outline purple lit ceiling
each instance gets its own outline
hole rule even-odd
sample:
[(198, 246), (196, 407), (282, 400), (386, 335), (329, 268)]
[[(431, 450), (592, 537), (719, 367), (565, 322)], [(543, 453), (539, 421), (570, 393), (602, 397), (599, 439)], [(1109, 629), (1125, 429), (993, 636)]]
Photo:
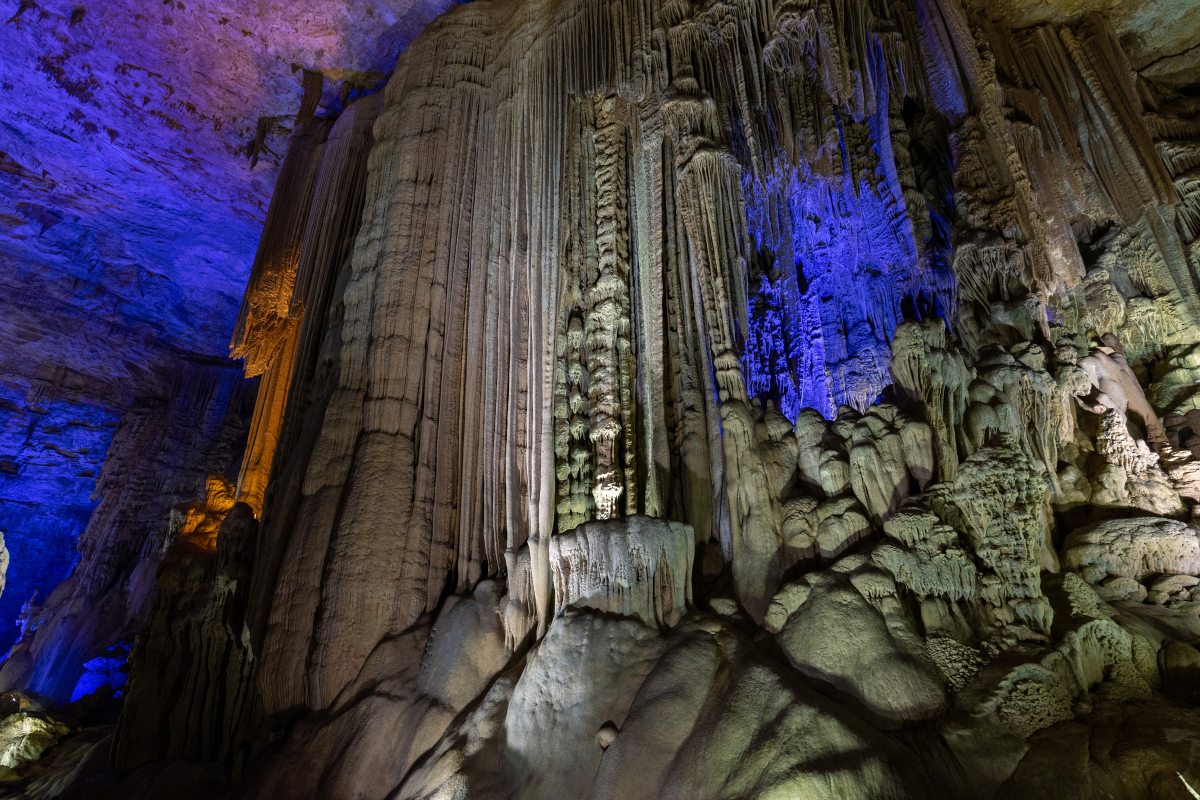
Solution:
[[(299, 105), (303, 69), (321, 71), (326, 79), (323, 107), (335, 111), (343, 80), (360, 90), (380, 87), (403, 47), (453, 0), (288, 0), (0, 0), (0, 308), (0, 526), (13, 557), (0, 607), (0, 643), (6, 650), (14, 613), (36, 588), (44, 595), (70, 569), (76, 540), (90, 513), (95, 480), (120, 414), (140, 397), (166, 396), (175, 366), (186, 353), (224, 356), (293, 117)], [(252, 169), (247, 153), (261, 126), (266, 132), (262, 154)]]
[[(215, 354), (224, 352), (293, 115), (299, 104), (302, 68), (325, 72), (328, 101), (335, 102), (339, 80), (370, 86), (381, 84), (403, 46), (450, 3), (446, 0), (252, 2), (160, 0), (107, 0), (91, 3), (66, 0), (5, 0), (0, 6), (5, 19), (0, 92), (0, 145), (5, 189), (0, 200), (0, 250), (5, 260), (5, 284), (88, 311), (94, 322), (116, 323), (137, 340), (148, 336), (177, 348)], [(270, 125), (264, 155), (251, 170), (246, 154), (262, 118)], [(124, 375), (124, 369), (105, 363), (104, 377)]]

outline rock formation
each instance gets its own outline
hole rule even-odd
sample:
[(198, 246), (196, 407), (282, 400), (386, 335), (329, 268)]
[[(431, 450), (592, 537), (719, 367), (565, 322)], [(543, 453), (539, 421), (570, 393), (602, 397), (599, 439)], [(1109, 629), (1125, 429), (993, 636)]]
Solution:
[(179, 367), (169, 401), (148, 400), (125, 414), (115, 433), (98, 481), (100, 501), (79, 541), (78, 561), (71, 575), (44, 598), (35, 598), (22, 613), (20, 637), (0, 669), (0, 687), (33, 692), (60, 703), (68, 701), (85, 670), (84, 664), (120, 642), (130, 643), (144, 626), (155, 598), (155, 574), (167, 546), (186, 527), (215, 529), (233, 502), (231, 487), (221, 476), (236, 475), (255, 393), (235, 366), (191, 363)]
[(259, 382), (256, 395), (217, 367), (180, 376), (167, 410), (121, 417), (75, 573), (22, 618), (22, 635), (0, 672), (15, 701), (68, 701), (91, 660), (118, 643), (132, 644), (109, 768), (51, 708), (14, 714), (0, 730), (38, 730), (50, 760), (14, 754), (12, 782), (33, 790), (70, 768), (69, 791), (101, 782), (112, 797), (138, 797), (176, 780), (203, 798), (1024, 797), (1067, 779), (1078, 797), (1179, 797), (1200, 782), (1200, 722), (1193, 683), (1200, 670), (1200, 392), (1200, 104), (1186, 79), (1164, 80), (1104, 13), (1048, 14), (1020, 25), (958, 0), (727, 2), (716, 0), (487, 0), (459, 6), (432, 21), (400, 57), (382, 93), (343, 97), (337, 113), (317, 113), (323, 79), (310, 70), (235, 328), (231, 352)]

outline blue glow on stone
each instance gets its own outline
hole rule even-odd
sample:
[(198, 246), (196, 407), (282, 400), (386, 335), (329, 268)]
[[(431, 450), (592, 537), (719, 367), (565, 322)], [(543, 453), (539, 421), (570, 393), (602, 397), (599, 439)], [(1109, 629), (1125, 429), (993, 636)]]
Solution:
[(29, 397), (28, 388), (0, 383), (0, 525), (10, 557), (4, 590), (0, 598), (0, 649), (6, 652), (19, 633), (15, 623), (24, 602), (37, 593), (39, 604), (70, 571), (77, 556), (76, 543), (98, 501), (91, 498), (101, 465), (116, 427), (118, 414), (112, 410), (66, 399), (39, 399)]
[(78, 680), (70, 698), (71, 703), (90, 694), (104, 686), (111, 686), (117, 691), (115, 696), (120, 696), (120, 690), (124, 685), (128, 676), (127, 662), (130, 646), (125, 644), (118, 644), (107, 649), (104, 655), (85, 662), (83, 675)]
[[(812, 407), (831, 419), (841, 403), (862, 406), (874, 402), (890, 381), (890, 341), (901, 320), (935, 315), (950, 321), (954, 312), (954, 280), (949, 258), (950, 223), (935, 207), (929, 209), (931, 235), (918, 244), (894, 162), (885, 89), (881, 90), (875, 114), (857, 122), (844, 112), (835, 114), (837, 144), (822, 144), (824, 166), (806, 163), (758, 177), (743, 168), (742, 190), (755, 255), (747, 270), (748, 326), (743, 362), (750, 396), (773, 403), (793, 421), (801, 408)], [(951, 196), (939, 197), (943, 209), (953, 209)]]

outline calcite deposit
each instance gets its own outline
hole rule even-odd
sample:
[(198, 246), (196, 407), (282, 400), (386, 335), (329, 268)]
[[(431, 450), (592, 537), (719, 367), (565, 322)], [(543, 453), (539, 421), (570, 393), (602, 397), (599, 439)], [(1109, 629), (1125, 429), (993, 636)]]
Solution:
[[(958, 0), (477, 0), (433, 18), (393, 64), (379, 93), (303, 64), (285, 143), (261, 128), (246, 158), (281, 163), (239, 310), (228, 319), (230, 361), (193, 359), (171, 384), (166, 405), (136, 404), (119, 417), (75, 570), (46, 599), (26, 606), (0, 681), (11, 707), (0, 741), (34, 731), (36, 747), (6, 749), (0, 785), (33, 797), (153, 797), (172, 790), (200, 798), (1006, 798), (1187, 798), (1200, 780), (1200, 240), (1200, 102), (1186, 42), (1196, 4), (982, 3)], [(1157, 36), (1147, 19), (1184, 20)]]

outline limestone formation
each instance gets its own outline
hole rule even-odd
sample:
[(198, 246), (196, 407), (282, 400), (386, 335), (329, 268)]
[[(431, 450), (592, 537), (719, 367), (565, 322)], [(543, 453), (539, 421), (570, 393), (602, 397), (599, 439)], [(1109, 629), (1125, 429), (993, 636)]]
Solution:
[(114, 766), (119, 774), (128, 774), (144, 764), (167, 760), (182, 760), (223, 763), (239, 771), (244, 767), (244, 753), (239, 752), (235, 732), (245, 723), (254, 657), (245, 640), (245, 613), (257, 526), (250, 506), (241, 504), (223, 510), (219, 531), (180, 530), (157, 570), (157, 593), (145, 633), (136, 644), (130, 662), (135, 677), (125, 689), (127, 699), (114, 744)]
[(566, 607), (589, 608), (622, 616), (632, 616), (652, 625), (673, 626), (683, 617), (692, 598), (692, 565), (694, 558), (694, 534), (690, 526), (637, 516), (622, 519), (585, 523), (571, 532), (554, 537), (550, 544), (556, 611), (560, 614)]
[(947, 696), (942, 678), (916, 629), (909, 611), (896, 595), (896, 585), (888, 573), (850, 558), (837, 562), (830, 570), (810, 574), (802, 579), (809, 590), (808, 596), (791, 615), (776, 637), (790, 663), (803, 674), (828, 687), (877, 724), (890, 729), (902, 723), (938, 717), (946, 708)]
[(1064, 567), (1077, 570), (1091, 583), (1099, 583), (1110, 575), (1141, 580), (1154, 573), (1200, 574), (1200, 534), (1194, 527), (1179, 521), (1154, 517), (1135, 517), (1128, 519), (1102, 522), (1070, 533), (1064, 542), (1062, 560)]
[(927, 421), (932, 428), (934, 461), (939, 480), (954, 480), (959, 460), (959, 433), (969, 401), (969, 384), (973, 376), (960, 353), (948, 347), (944, 327), (935, 318), (922, 325), (907, 323), (897, 329), (893, 347), (892, 374), (895, 385), (920, 419)]
[(79, 562), (72, 575), (28, 610), (21, 638), (0, 670), (0, 686), (7, 690), (19, 688), (63, 702), (69, 701), (86, 663), (119, 642), (130, 642), (144, 626), (154, 600), (156, 570), (173, 535), (189, 518), (212, 533), (232, 501), (226, 481), (209, 478), (236, 475), (254, 401), (253, 387), (245, 384), (238, 370), (222, 364), (189, 364), (180, 368), (174, 380), (175, 394), (171, 402), (148, 402), (126, 415), (115, 433), (99, 482), (100, 500), (79, 543)]
[[(407, 777), (396, 795), (403, 798), (432, 798), (458, 791), (495, 799), (508, 795), (506, 786), (523, 785), (522, 797), (587, 796), (601, 798), (679, 798), (703, 795), (734, 797), (772, 791), (816, 797), (902, 798), (925, 795), (925, 780), (901, 759), (896, 745), (857, 718), (830, 713), (835, 706), (822, 695), (789, 679), (780, 667), (765, 661), (735, 630), (711, 618), (684, 621), (665, 642), (639, 623), (571, 611), (556, 620), (528, 667), (521, 674), (506, 673), (497, 679), (480, 703), (441, 739), (424, 763)], [(567, 688), (555, 665), (585, 666)], [(611, 724), (618, 732), (609, 747), (601, 749), (595, 732)], [(814, 759), (837, 764), (837, 778), (830, 782)], [(768, 758), (753, 745), (756, 732), (771, 744)], [(518, 750), (500, 747), (502, 733)]]
[(978, 635), (984, 640), (1006, 629), (1018, 638), (1040, 640), (1049, 634), (1052, 614), (1039, 587), (1046, 548), (1046, 483), (1016, 446), (1015, 436), (1000, 434), (961, 464), (954, 482), (939, 484), (913, 499), (883, 526), (889, 539), (875, 548), (870, 558), (916, 594), (937, 596), (952, 604), (966, 603)]
[[(1080, 798), (1174, 796), (1200, 751), (1194, 684), (1200, 663), (1200, 239), (1200, 112), (1188, 54), (1164, 51), (1124, 6), (1001, 3), (1012, 14), (972, 1), (479, 0), (450, 8), (429, 0), (402, 20), (395, 2), (322, 9), (333, 30), (377, 28), (388, 73), (324, 68), (325, 44), (294, 59), (299, 113), (263, 118), (239, 146), (251, 174), (281, 165), (236, 316), (226, 314), (240, 368), (159, 343), (155, 363), (187, 362), (173, 381), (147, 380), (103, 417), (115, 426), (74, 571), (50, 594), (25, 604), (0, 688), (21, 691), (0, 728), (0, 790), (76, 798), (100, 785), (113, 800), (188, 790), (204, 800), (278, 798), (1008, 798), (1074, 791)], [(59, 421), (73, 405), (121, 395), (113, 383), (40, 369), (0, 397), (0, 490), (46, 480), (36, 458), (86, 462)], [(63, 190), (3, 152), (0, 177), (27, 198), (0, 218), (30, 253), (57, 243), (86, 262), (92, 245), (57, 240), (82, 224), (25, 195)], [(26, 586), (31, 521), (57, 519), (38, 502), (11, 539), (8, 586)], [(0, 332), (17, 343), (62, 336), (17, 313)], [(106, 92), (52, 57), (39, 69), (82, 94)], [(70, 699), (121, 713), (91, 726), (64, 716)], [(154, 15), (215, 14), (210, 0), (154, 6)], [(22, 38), (47, 9), (24, 2), (9, 22)], [(62, 43), (92, 16), (71, 11)], [(410, 24), (425, 29), (400, 54)]]

